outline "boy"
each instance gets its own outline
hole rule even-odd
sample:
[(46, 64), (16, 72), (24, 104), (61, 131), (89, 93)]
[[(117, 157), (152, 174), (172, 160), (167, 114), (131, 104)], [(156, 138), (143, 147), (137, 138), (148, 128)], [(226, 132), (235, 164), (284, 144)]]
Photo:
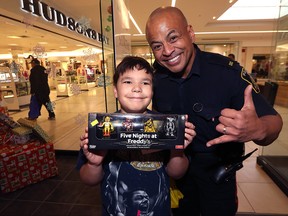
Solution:
[[(131, 215), (135, 216), (146, 215), (157, 215), (166, 216), (170, 215), (169, 176), (178, 179), (184, 175), (188, 167), (189, 162), (185, 155), (183, 150), (162, 151), (136, 150), (128, 150), (98, 151), (96, 155), (88, 151), (88, 134), (86, 129), (85, 134), (80, 137), (81, 141), (80, 145), (81, 149), (78, 162), (78, 167), (80, 167), (80, 177), (83, 182), (90, 185), (96, 185), (101, 183), (103, 210), (102, 215)], [(150, 104), (153, 94), (153, 70), (147, 61), (139, 57), (127, 56), (122, 61), (117, 67), (113, 79), (115, 97), (118, 98), (121, 108), (120, 113), (153, 113), (146, 108)], [(195, 135), (194, 127), (191, 123), (185, 122), (185, 147), (190, 143)]]

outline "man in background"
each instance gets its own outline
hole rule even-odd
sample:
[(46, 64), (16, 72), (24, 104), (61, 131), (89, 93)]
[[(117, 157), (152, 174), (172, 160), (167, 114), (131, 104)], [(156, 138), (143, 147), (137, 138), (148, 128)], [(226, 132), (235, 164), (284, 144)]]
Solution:
[(41, 114), (41, 109), (42, 105), (44, 105), (49, 114), (48, 120), (55, 120), (55, 115), (51, 101), (49, 96), (50, 94), (50, 89), (48, 83), (48, 75), (45, 68), (44, 67), (40, 65), (40, 61), (37, 59), (32, 59), (30, 63), (31, 63), (32, 68), (30, 74), (29, 79), (31, 87), (31, 97), (30, 104), (29, 106), (30, 110), (28, 114), (28, 119), (31, 120), (36, 120)]
[(231, 53), (228, 55), (228, 59), (229, 58), (234, 61), (235, 61), (235, 55)]

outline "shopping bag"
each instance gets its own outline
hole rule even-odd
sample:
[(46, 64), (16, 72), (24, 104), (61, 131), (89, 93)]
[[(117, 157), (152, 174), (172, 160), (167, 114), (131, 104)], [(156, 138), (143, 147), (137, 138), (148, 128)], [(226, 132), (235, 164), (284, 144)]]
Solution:
[(171, 204), (171, 208), (178, 208), (179, 206), (179, 200), (183, 198), (184, 197), (180, 190), (178, 189), (174, 180), (170, 178), (170, 190)]

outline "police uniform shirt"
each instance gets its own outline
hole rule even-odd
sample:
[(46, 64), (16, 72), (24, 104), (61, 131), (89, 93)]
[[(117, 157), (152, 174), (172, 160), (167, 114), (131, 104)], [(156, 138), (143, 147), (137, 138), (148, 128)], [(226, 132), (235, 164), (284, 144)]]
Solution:
[[(193, 140), (192, 144), (188, 146), (188, 150), (192, 150), (192, 152), (209, 152), (213, 151), (217, 148), (232, 146), (237, 149), (236, 145), (229, 143), (209, 147), (205, 147), (207, 142), (221, 135), (222, 134), (216, 131), (216, 127), (219, 122), (218, 118), (222, 109), (229, 108), (239, 110), (243, 107), (244, 101), (244, 90), (249, 84), (253, 84), (253, 99), (258, 117), (277, 113), (265, 100), (259, 93), (259, 88), (247, 72), (235, 61), (221, 55), (202, 51), (194, 43), (196, 54), (195, 59), (191, 71), (186, 79), (182, 78), (162, 67), (157, 62), (153, 63), (156, 70), (155, 77), (153, 102), (152, 100), (153, 109), (161, 113), (167, 113), (188, 114), (190, 120), (196, 127), (197, 136)], [(243, 146), (243, 143), (237, 147)]]

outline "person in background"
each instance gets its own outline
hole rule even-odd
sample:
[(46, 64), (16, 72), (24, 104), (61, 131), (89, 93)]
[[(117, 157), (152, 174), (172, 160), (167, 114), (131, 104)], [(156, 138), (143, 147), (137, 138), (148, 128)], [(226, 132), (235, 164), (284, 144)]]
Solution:
[(42, 66), (40, 65), (40, 61), (37, 59), (32, 59), (30, 63), (32, 67), (30, 73), (29, 79), (31, 87), (31, 98), (29, 107), (30, 109), (28, 115), (28, 119), (31, 120), (36, 120), (41, 114), (41, 109), (42, 105), (44, 105), (49, 115), (48, 120), (55, 120), (55, 115), (52, 104), (50, 98), (50, 89), (48, 83), (48, 74), (46, 73), (46, 69)]
[[(282, 118), (265, 100), (259, 93), (259, 89), (245, 70), (236, 61), (232, 61), (223, 55), (201, 51), (195, 43), (195, 33), (191, 25), (190, 26), (181, 10), (175, 7), (161, 7), (153, 11), (146, 22), (146, 38), (153, 52), (156, 61), (154, 63), (155, 72), (154, 93), (152, 103), (154, 110), (164, 113), (188, 114), (188, 121), (194, 124), (197, 135), (185, 150), (186, 155), (190, 158), (190, 165), (187, 174), (176, 183), (184, 196), (179, 203), (179, 207), (174, 213), (175, 215), (212, 216), (231, 216), (236, 214), (238, 206), (236, 178), (236, 170), (241, 167), (234, 166), (237, 161), (241, 161), (244, 151), (244, 142), (253, 141), (257, 144), (263, 146), (271, 144), (278, 137), (283, 125)], [(233, 165), (234, 169), (228, 172), (223, 169), (224, 165)]]
[[(102, 215), (122, 215), (133, 216), (155, 215), (167, 216), (171, 215), (169, 187), (169, 176), (176, 179), (182, 177), (187, 170), (189, 162), (183, 150), (166, 150), (160, 151), (140, 150), (118, 150), (100, 151), (93, 153), (88, 151), (88, 128), (85, 128), (85, 134), (80, 137), (80, 149), (77, 166), (80, 170), (80, 177), (83, 182), (89, 185), (98, 185), (101, 181), (101, 189), (103, 208)], [(153, 70), (149, 63), (144, 59), (139, 57), (126, 56), (117, 67), (113, 78), (114, 90), (114, 95), (118, 99), (121, 106), (119, 113), (156, 113), (149, 110), (147, 108), (151, 101), (153, 93)], [(193, 123), (185, 122), (185, 147), (191, 142), (195, 134)]]
[(235, 55), (231, 53), (228, 55), (228, 59), (229, 58), (234, 61), (235, 61)]

